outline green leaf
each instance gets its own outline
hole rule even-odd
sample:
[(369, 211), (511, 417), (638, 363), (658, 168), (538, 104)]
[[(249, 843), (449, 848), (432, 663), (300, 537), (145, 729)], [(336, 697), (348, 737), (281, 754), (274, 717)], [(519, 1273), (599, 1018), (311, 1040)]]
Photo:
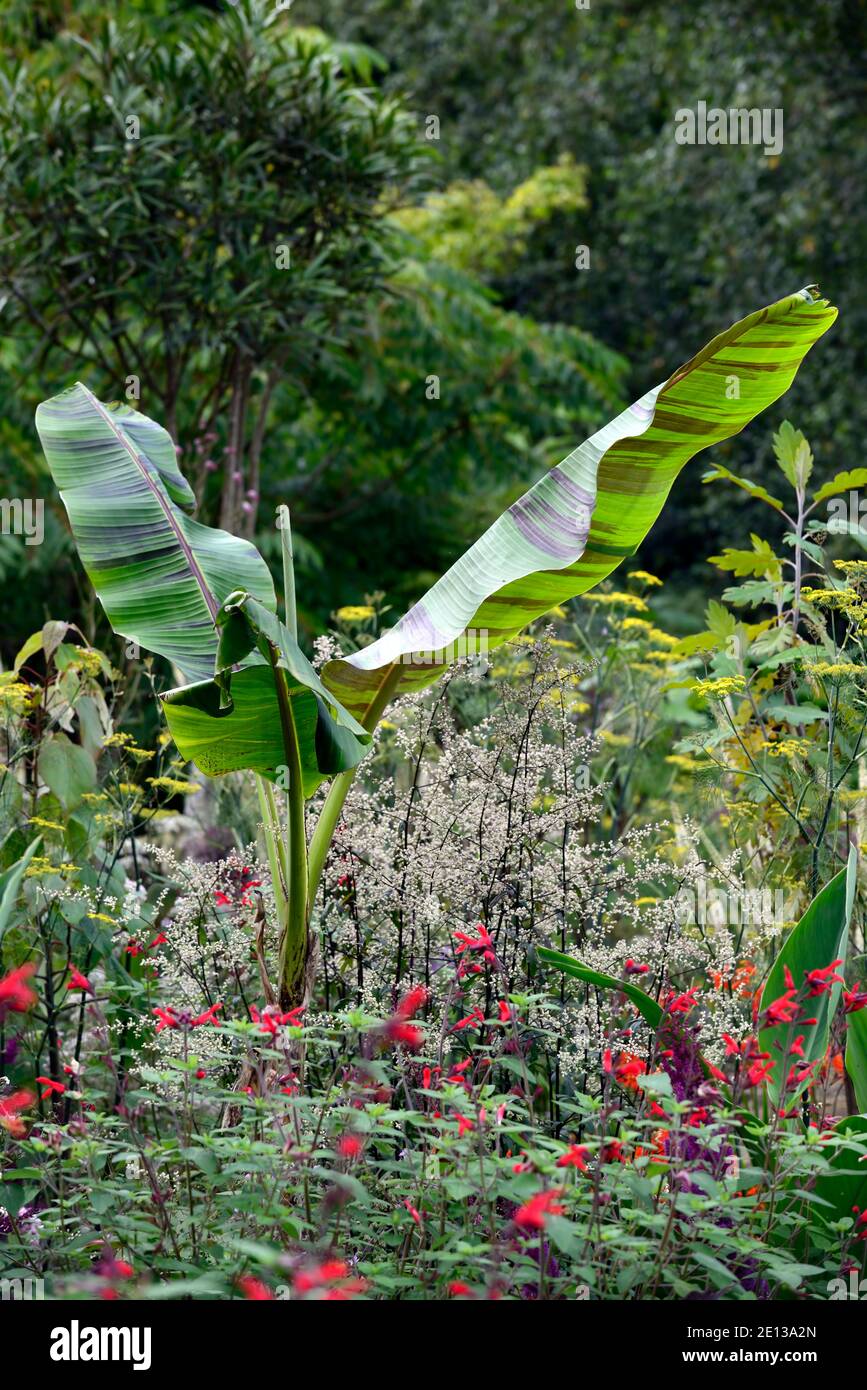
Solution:
[(161, 698), (168, 726), (182, 755), (211, 777), (242, 769), (252, 770), (272, 781), (281, 781), (290, 759), (281, 701), (288, 701), (299, 745), (305, 796), (310, 796), (325, 778), (357, 766), (372, 738), (329, 692), (282, 621), (248, 594), (239, 591), (229, 595), (217, 614), (218, 643), (215, 679), (170, 691)]
[(789, 421), (784, 421), (775, 435), (773, 441), (775, 457), (780, 468), (792, 486), (799, 490), (804, 490), (811, 474), (813, 465), (813, 456), (806, 438), (802, 432), (794, 429)]
[(846, 1069), (852, 1081), (858, 1106), (862, 1112), (867, 1112), (867, 1009), (862, 1009), (849, 1015), (847, 1019), (847, 1038), (845, 1058)]
[(0, 942), (8, 928), (16, 905), (17, 897), (24, 874), (41, 841), (38, 837), (29, 846), (21, 858), (0, 874)]
[(811, 495), (814, 502), (818, 503), (829, 497), (846, 491), (863, 489), (867, 484), (867, 468), (862, 467), (840, 472)]
[(242, 586), (273, 611), (277, 605), (268, 568), (253, 545), (191, 519), (182, 509), (194, 506), (194, 495), (180, 472), (174, 444), (166, 430), (127, 405), (103, 405), (81, 382), (38, 406), (36, 424), (47, 462), (65, 505), (82, 562), (115, 631), (176, 664), (189, 681), (212, 676), (217, 644), (214, 624), (221, 602), (234, 590)]
[[(697, 452), (737, 433), (788, 389), (803, 357), (834, 321), (837, 312), (811, 287), (750, 315), (718, 336), (686, 364), (578, 448), (514, 503), (399, 622), (376, 642), (344, 660), (330, 661), (322, 672), (326, 686), (363, 722), (385, 687), (395, 693), (432, 684), (456, 657), (477, 646), (480, 632), (489, 650), (510, 638), (553, 607), (591, 589), (637, 549), (656, 520), (681, 469)], [(725, 388), (728, 375), (739, 378), (737, 399)]]
[[(802, 987), (807, 972), (827, 966), (834, 960), (844, 958), (857, 877), (857, 853), (853, 844), (850, 849), (847, 866), (822, 888), (787, 938), (764, 984), (760, 1006), (762, 1012), (786, 992), (785, 968), (789, 968), (796, 987)], [(777, 1105), (782, 1099), (789, 1063), (785, 1058), (785, 1050), (797, 1033), (804, 1033), (803, 1058), (791, 1058), (800, 1066), (821, 1061), (827, 1049), (830, 1026), (840, 998), (842, 984), (836, 982), (830, 990), (809, 1000), (810, 1015), (818, 1019), (815, 1025), (801, 1027), (785, 1024), (761, 1028), (759, 1035), (760, 1050), (769, 1053), (775, 1063), (768, 1089)], [(786, 1105), (793, 1103), (804, 1088), (806, 1082), (785, 1092)]]
[(724, 571), (730, 571), (737, 577), (742, 578), (750, 575), (777, 581), (781, 580), (781, 563), (769, 543), (752, 533), (753, 550), (749, 551), (726, 547), (722, 555), (709, 557), (709, 562)]
[(585, 966), (570, 956), (540, 946), (536, 952), (541, 960), (568, 975), (600, 988), (623, 993), (637, 1008), (650, 1027), (656, 1029), (663, 1018), (663, 1009), (651, 996), (629, 981), (623, 981), (604, 973)]
[(830, 1204), (832, 1211), (816, 1207), (818, 1215), (828, 1220), (838, 1220), (845, 1217), (851, 1217), (853, 1206), (867, 1207), (867, 1115), (848, 1116), (835, 1127), (835, 1134), (845, 1137), (851, 1136), (853, 1143), (840, 1148), (834, 1153), (829, 1165), (831, 1171), (818, 1176), (814, 1188), (816, 1197)]
[(756, 498), (765, 502), (778, 511), (783, 511), (783, 502), (769, 494), (764, 487), (736, 475), (719, 464), (715, 464), (712, 470), (703, 476), (702, 480), (703, 484), (708, 484), (721, 479), (726, 479)]
[(66, 810), (72, 810), (80, 803), (82, 796), (96, 787), (97, 777), (96, 766), (92, 757), (83, 747), (75, 744), (63, 733), (56, 733), (42, 745), (38, 760), (39, 775)]

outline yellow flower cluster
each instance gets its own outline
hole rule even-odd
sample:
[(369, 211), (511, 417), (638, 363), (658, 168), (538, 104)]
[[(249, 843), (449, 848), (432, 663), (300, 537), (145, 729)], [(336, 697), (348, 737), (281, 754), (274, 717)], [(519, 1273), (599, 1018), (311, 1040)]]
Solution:
[(137, 747), (133, 738), (130, 734), (123, 732), (116, 732), (109, 735), (104, 742), (104, 747), (118, 747), (137, 760), (144, 760), (152, 757), (153, 753), (149, 750)]
[(703, 680), (696, 680), (691, 688), (698, 695), (704, 697), (713, 697), (721, 699), (744, 690), (747, 683), (742, 675)]
[(857, 663), (851, 662), (817, 662), (806, 668), (806, 675), (826, 677), (853, 677), (867, 673), (867, 668)]
[(11, 673), (0, 673), (0, 707), (7, 715), (21, 715), (27, 712), (36, 689), (14, 678), (8, 679)]
[(147, 778), (148, 783), (155, 788), (164, 790), (173, 795), (195, 794), (201, 791), (201, 784), (193, 783), (182, 779), (165, 776)]
[(797, 756), (802, 758), (810, 751), (811, 741), (807, 739), (791, 738), (785, 738), (775, 742), (767, 742), (764, 746), (769, 757), (777, 757), (789, 758)]
[(628, 577), (636, 580), (650, 587), (662, 587), (663, 581), (654, 575), (642, 570), (634, 571), (628, 573)]
[(367, 620), (375, 616), (375, 609), (367, 605), (347, 605), (338, 609), (336, 613), (336, 618), (341, 622), (347, 623), (360, 622)]
[(648, 607), (644, 600), (635, 594), (620, 592), (610, 593), (588, 593), (584, 595), (584, 602), (594, 602), (607, 606), (621, 606), (633, 609), (638, 612), (648, 612)]

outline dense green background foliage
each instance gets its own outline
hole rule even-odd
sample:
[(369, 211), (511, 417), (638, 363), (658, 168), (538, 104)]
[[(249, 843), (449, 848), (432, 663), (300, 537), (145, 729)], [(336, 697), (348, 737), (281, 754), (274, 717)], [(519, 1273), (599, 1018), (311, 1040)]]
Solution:
[[(299, 0), (281, 13), (262, 5), (121, 4), (108, 30), (99, 4), (45, 0), (4, 10), (6, 135), (0, 170), (4, 207), (3, 466), (20, 492), (47, 495), (30, 420), (35, 402), (83, 374), (101, 395), (123, 394), (127, 372), (142, 377), (142, 405), (175, 431), (207, 518), (229, 520), (247, 501), (242, 526), (268, 531), (276, 502), (290, 501), (300, 542), (302, 616), (319, 625), (334, 607), (381, 586), (397, 603), (413, 598), (529, 481), (611, 413), (611, 404), (645, 390), (728, 320), (816, 278), (843, 310), (831, 343), (794, 388), (785, 412), (807, 423), (817, 457), (831, 470), (857, 463), (865, 310), (858, 268), (865, 253), (859, 190), (865, 158), (864, 75), (865, 7), (854, 0), (775, 4), (769, 12), (729, 0), (712, 8), (618, 0), (579, 9), (564, 0), (435, 6), (386, 0)], [(652, 570), (681, 576), (686, 609), (701, 610), (694, 579), (709, 550), (754, 524), (754, 503), (743, 494), (703, 490), (698, 468), (686, 474), (641, 557)], [(784, 108), (784, 152), (774, 159), (753, 146), (683, 147), (673, 142), (674, 111), (697, 103)], [(7, 572), (25, 564), (28, 583), (7, 624), (8, 655), (58, 598), (58, 568), (66, 571), (65, 526), (49, 523), (44, 547), (3, 544)], [(752, 432), (720, 451), (727, 465), (762, 478), (772, 466), (768, 436)], [(294, 269), (279, 274), (262, 254), (286, 233)], [(61, 591), (70, 612), (89, 603), (70, 563)], [(141, 115), (141, 140), (125, 141), (120, 112)], [(575, 269), (577, 246), (589, 248), (590, 269)], [(132, 43), (125, 28), (145, 23), (145, 37)]]

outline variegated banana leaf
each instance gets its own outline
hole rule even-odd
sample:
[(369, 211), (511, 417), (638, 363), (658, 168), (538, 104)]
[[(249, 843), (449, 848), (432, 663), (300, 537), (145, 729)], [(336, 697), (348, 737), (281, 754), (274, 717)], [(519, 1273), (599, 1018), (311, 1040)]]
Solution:
[(493, 648), (560, 603), (589, 590), (635, 552), (658, 517), (679, 471), (697, 452), (738, 432), (787, 390), (805, 354), (834, 322), (837, 311), (811, 286), (737, 322), (673, 374), (574, 451), (509, 508), (401, 620), (378, 641), (347, 658), (331, 662), (322, 670), (326, 686), (363, 723), (384, 694), (420, 688), (434, 681), (453, 660), (478, 645)]
[(65, 505), (84, 567), (115, 631), (149, 651), (165, 656), (191, 681), (213, 676), (217, 647), (215, 621), (221, 604), (232, 591), (243, 587), (271, 611), (277, 609), (273, 583), (264, 561), (251, 543), (195, 521), (182, 510), (193, 505), (196, 498), (179, 470), (175, 447), (167, 431), (128, 405), (105, 406), (81, 382), (39, 406), (35, 421), (48, 464)]
[(310, 795), (324, 779), (357, 766), (372, 738), (327, 690), (283, 622), (261, 604), (242, 591), (229, 595), (217, 614), (218, 644), (214, 679), (173, 690), (162, 697), (168, 726), (183, 757), (195, 762), (202, 772), (214, 776), (245, 768), (284, 785), (291, 761), (291, 738), (297, 738), (305, 797)]

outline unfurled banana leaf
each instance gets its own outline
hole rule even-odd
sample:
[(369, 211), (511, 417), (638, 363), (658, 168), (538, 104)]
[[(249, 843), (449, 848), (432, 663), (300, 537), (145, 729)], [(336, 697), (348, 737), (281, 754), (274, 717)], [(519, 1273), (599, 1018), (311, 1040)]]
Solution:
[(346, 659), (331, 662), (322, 671), (326, 686), (363, 722), (382, 693), (418, 689), (434, 681), (481, 633), (489, 649), (510, 638), (553, 607), (592, 588), (637, 549), (659, 515), (679, 471), (697, 452), (738, 432), (787, 390), (805, 354), (832, 324), (837, 312), (811, 286), (735, 323), (677, 371), (569, 455), (509, 509), (395, 626), (375, 643)]
[[(802, 989), (807, 972), (826, 967), (836, 960), (844, 959), (857, 879), (857, 852), (853, 844), (850, 848), (847, 866), (820, 890), (786, 940), (776, 959), (763, 988), (760, 1005), (761, 1012), (787, 992), (786, 967), (790, 972), (796, 988)], [(842, 992), (842, 983), (834, 983), (829, 991), (808, 1000), (809, 1015), (817, 1021), (810, 1025), (784, 1024), (762, 1028), (759, 1033), (760, 1051), (769, 1053), (775, 1066), (767, 1088), (777, 1104), (784, 1098), (787, 1107), (793, 1104), (808, 1082), (786, 1088), (789, 1065), (785, 1055), (796, 1035), (803, 1034), (802, 1056), (789, 1059), (804, 1068), (811, 1062), (818, 1064), (826, 1053), (830, 1028)]]
[(214, 679), (176, 689), (162, 697), (168, 726), (183, 757), (195, 762), (202, 772), (213, 776), (248, 768), (275, 782), (281, 782), (291, 762), (291, 738), (297, 738), (305, 796), (309, 796), (324, 779), (357, 766), (372, 738), (334, 699), (283, 623), (255, 599), (242, 591), (230, 594), (216, 615), (218, 639)]
[(182, 509), (194, 505), (194, 496), (178, 467), (175, 446), (166, 430), (127, 405), (105, 406), (81, 383), (38, 406), (36, 424), (49, 467), (66, 507), (82, 562), (115, 631), (175, 663), (187, 679), (200, 680), (213, 675), (217, 644), (214, 622), (221, 604), (232, 591), (242, 587), (273, 611), (277, 604), (268, 568), (252, 544), (192, 520)]

